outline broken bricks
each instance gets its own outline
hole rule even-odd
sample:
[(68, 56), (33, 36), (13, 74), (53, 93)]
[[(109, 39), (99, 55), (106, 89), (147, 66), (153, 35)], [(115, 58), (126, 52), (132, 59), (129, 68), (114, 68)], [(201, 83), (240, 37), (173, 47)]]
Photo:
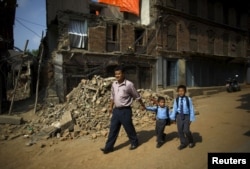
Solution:
[[(66, 102), (62, 104), (56, 104), (52, 106), (47, 106), (39, 112), (39, 120), (27, 122), (26, 126), (27, 125), (32, 125), (33, 129), (31, 133), (25, 133), (23, 134), (35, 135), (38, 137), (47, 139), (52, 137), (56, 137), (59, 132), (61, 137), (57, 139), (62, 141), (79, 137), (89, 135), (90, 138), (95, 139), (99, 137), (107, 137), (109, 129), (110, 123), (110, 116), (109, 112), (111, 89), (111, 85), (115, 79), (114, 77), (104, 78), (98, 76), (94, 76), (91, 80), (83, 79), (66, 97)], [(134, 101), (132, 105), (133, 121), (136, 127), (141, 127), (149, 125), (152, 125), (153, 121), (154, 114), (150, 112), (142, 111), (138, 102)], [(159, 94), (152, 91), (148, 89), (139, 89), (138, 91), (146, 105), (152, 105), (150, 98), (159, 96)], [(21, 119), (14, 116), (6, 118), (2, 118), (2, 121), (10, 123), (20, 124)], [(172, 104), (168, 97), (166, 95), (167, 103)]]
[[(60, 128), (62, 133), (66, 130), (67, 135), (63, 134), (62, 137), (68, 137), (68, 134), (72, 132), (72, 136), (75, 138), (80, 136), (90, 134), (91, 139), (95, 139), (100, 136), (106, 137), (107, 136), (110, 123), (110, 115), (108, 109), (110, 105), (111, 85), (115, 79), (114, 77), (104, 78), (98, 76), (94, 76), (91, 80), (83, 79), (81, 81), (66, 97), (66, 102), (60, 106), (50, 107), (48, 113), (44, 112), (45, 115), (51, 114), (50, 118), (53, 119), (54, 117), (58, 124), (57, 128)], [(136, 122), (136, 126), (144, 126), (147, 124), (152, 124), (152, 120), (153, 114), (140, 110), (140, 104), (135, 101), (132, 106), (133, 116), (133, 121)], [(152, 105), (150, 98), (152, 97), (156, 97), (160, 95), (150, 90), (139, 89), (138, 91), (142, 97), (143, 101), (148, 105)], [(75, 128), (72, 129), (72, 124)], [(70, 128), (73, 130), (68, 131)]]

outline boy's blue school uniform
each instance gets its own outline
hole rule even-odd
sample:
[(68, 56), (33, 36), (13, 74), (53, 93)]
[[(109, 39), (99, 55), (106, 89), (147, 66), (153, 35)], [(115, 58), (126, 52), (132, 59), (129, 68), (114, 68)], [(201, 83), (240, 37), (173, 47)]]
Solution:
[(166, 121), (169, 117), (169, 109), (166, 107), (155, 106), (149, 107), (151, 106), (148, 106), (147, 105), (146, 110), (150, 111), (157, 112), (156, 115), (156, 127), (155, 129), (157, 137), (157, 142), (159, 143), (163, 143), (165, 139), (165, 135), (164, 132), (166, 124)]
[(156, 119), (168, 119), (169, 118), (168, 115), (168, 108), (167, 107), (163, 107), (163, 108), (159, 106), (151, 106), (153, 107), (148, 106), (147, 105), (146, 110), (150, 111), (157, 112)]
[[(182, 99), (181, 97), (178, 97), (178, 108), (177, 105), (176, 98), (173, 105), (173, 109), (171, 113), (170, 114), (170, 119), (172, 120), (176, 120), (177, 124), (178, 134), (180, 138), (181, 145), (184, 146), (185, 146), (192, 143), (193, 145), (193, 138), (192, 134), (190, 130), (190, 122), (195, 121), (195, 114), (193, 105), (192, 100), (189, 96), (188, 99), (189, 103), (189, 107), (187, 101), (184, 96)], [(184, 116), (181, 116), (181, 106), (179, 105), (183, 105), (183, 112)]]
[[(193, 105), (192, 100), (190, 97), (188, 97), (189, 101), (189, 109), (187, 105), (187, 100), (183, 98), (183, 111), (184, 115), (189, 115), (190, 119), (190, 121), (195, 121), (195, 114)], [(176, 115), (180, 112), (181, 98), (180, 96), (178, 100), (179, 104), (178, 102), (178, 108), (177, 105), (176, 100), (174, 100), (173, 109), (171, 113), (170, 114), (170, 119), (172, 120), (176, 120)]]

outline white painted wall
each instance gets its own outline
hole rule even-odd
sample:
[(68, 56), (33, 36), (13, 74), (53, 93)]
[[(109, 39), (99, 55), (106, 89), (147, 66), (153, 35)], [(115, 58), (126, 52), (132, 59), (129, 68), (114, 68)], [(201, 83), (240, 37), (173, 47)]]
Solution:
[(150, 0), (142, 0), (141, 3), (142, 7), (141, 5), (141, 24), (144, 25), (149, 25), (150, 23)]

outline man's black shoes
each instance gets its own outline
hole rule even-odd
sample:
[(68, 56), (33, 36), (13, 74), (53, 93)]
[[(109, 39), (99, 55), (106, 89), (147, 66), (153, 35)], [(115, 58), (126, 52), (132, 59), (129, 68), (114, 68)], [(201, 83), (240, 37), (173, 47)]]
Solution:
[(107, 154), (114, 151), (112, 150), (114, 149), (109, 149), (101, 148), (100, 150), (105, 154)]
[(164, 143), (163, 140), (162, 142), (158, 142), (156, 146), (156, 148), (160, 148)]
[(189, 146), (189, 148), (192, 148), (196, 145), (194, 143), (190, 143)]
[(180, 150), (184, 149), (185, 147), (186, 149), (186, 145), (181, 144), (178, 148)]
[(137, 145), (131, 145), (130, 150), (133, 150), (137, 148), (139, 146)]

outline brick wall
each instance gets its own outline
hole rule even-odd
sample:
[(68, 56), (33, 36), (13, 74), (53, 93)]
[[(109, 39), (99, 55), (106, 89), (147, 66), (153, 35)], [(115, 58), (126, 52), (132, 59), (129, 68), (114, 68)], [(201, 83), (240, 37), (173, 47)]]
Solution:
[[(197, 38), (198, 48), (197, 52), (207, 54), (209, 53), (208, 48), (208, 42), (209, 38), (208, 35), (208, 31), (212, 31), (214, 34), (214, 50), (213, 54), (221, 56), (224, 55), (223, 52), (223, 36), (224, 32), (229, 34), (228, 51), (228, 56), (236, 57), (240, 57), (245, 56), (246, 50), (246, 38), (239, 33), (234, 31), (229, 31), (219, 27), (211, 26), (201, 23), (195, 22), (191, 20), (187, 20), (182, 18), (177, 18), (173, 21), (176, 22), (177, 38), (177, 51), (190, 51), (190, 37), (189, 26), (194, 24), (197, 28)], [(158, 47), (162, 47), (161, 48), (166, 50), (164, 47), (166, 46), (167, 30), (163, 28), (159, 34), (158, 33), (157, 41)], [(235, 45), (235, 48), (240, 47), (242, 51), (237, 53), (237, 49), (233, 50)], [(236, 37), (241, 37), (240, 42), (237, 43)], [(152, 50), (152, 43), (149, 47), (148, 51), (150, 51), (150, 46)]]
[(105, 52), (106, 50), (106, 28), (102, 26), (98, 26), (100, 27), (90, 27), (88, 31), (89, 38), (88, 41), (89, 42), (88, 45), (88, 50), (92, 52)]

